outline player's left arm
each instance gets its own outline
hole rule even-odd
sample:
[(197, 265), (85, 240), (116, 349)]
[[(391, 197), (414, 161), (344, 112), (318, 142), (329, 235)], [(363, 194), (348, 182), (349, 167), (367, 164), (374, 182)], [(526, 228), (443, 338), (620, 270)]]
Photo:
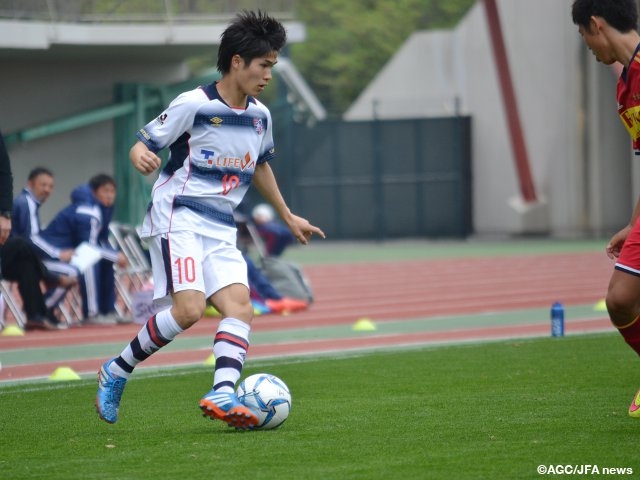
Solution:
[(324, 232), (319, 228), (313, 225), (306, 219), (296, 215), (291, 212), (283, 198), (272, 170), (268, 162), (260, 163), (256, 166), (252, 182), (266, 201), (269, 202), (300, 243), (307, 244), (310, 238), (314, 233), (318, 235), (322, 238), (326, 238)]

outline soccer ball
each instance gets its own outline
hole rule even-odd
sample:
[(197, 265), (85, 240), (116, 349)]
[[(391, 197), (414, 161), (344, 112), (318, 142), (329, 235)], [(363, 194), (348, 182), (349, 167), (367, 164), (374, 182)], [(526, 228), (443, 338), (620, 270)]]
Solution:
[(240, 384), (236, 392), (239, 401), (254, 411), (260, 420), (258, 424), (255, 428), (262, 429), (272, 429), (277, 427), (283, 423), (288, 417), (291, 406), (291, 394), (286, 384), (279, 378), (273, 375), (265, 373), (258, 373), (245, 378)]

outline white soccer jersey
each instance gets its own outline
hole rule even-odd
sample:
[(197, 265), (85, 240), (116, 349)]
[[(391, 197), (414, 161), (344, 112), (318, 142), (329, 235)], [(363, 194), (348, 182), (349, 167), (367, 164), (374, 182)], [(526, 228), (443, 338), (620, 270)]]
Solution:
[(244, 196), (250, 184), (257, 164), (271, 160), (275, 155), (270, 112), (264, 105), (253, 97), (249, 97), (245, 111), (239, 111), (228, 106), (220, 97), (214, 83), (179, 95), (161, 114), (137, 133), (138, 138), (152, 151), (156, 153), (166, 147), (170, 148), (170, 158), (153, 187), (152, 199), (143, 223), (141, 236), (148, 237), (172, 231), (188, 230), (236, 244), (236, 232), (233, 212)]

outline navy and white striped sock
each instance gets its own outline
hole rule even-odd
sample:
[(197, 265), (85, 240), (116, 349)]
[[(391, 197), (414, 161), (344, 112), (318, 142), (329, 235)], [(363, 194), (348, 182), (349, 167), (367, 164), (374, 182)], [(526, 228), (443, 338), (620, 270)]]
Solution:
[(137, 364), (145, 360), (151, 355), (172, 341), (183, 330), (177, 323), (171, 314), (171, 309), (169, 308), (151, 317), (138, 333), (137, 335), (115, 360), (110, 366), (110, 370), (115, 374), (124, 378), (128, 378)]
[(213, 387), (215, 391), (234, 393), (236, 383), (239, 379), (241, 374), (247, 351), (249, 347), (249, 339), (250, 325), (240, 320), (233, 318), (225, 318), (220, 323), (214, 340), (213, 351), (216, 360), (215, 367)]

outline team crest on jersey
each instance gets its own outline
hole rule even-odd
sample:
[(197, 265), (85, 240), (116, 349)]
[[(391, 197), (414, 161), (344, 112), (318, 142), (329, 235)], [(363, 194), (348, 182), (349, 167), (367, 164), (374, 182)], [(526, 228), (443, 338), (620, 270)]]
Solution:
[(253, 121), (253, 125), (258, 135), (262, 135), (264, 128), (263, 122), (261, 118), (254, 118)]
[(158, 116), (156, 120), (159, 125), (164, 125), (164, 123), (166, 120), (168, 116), (169, 115), (165, 112)]
[(223, 121), (223, 119), (219, 117), (216, 116), (216, 117), (209, 118), (211, 123), (214, 127), (218, 127), (222, 125)]

